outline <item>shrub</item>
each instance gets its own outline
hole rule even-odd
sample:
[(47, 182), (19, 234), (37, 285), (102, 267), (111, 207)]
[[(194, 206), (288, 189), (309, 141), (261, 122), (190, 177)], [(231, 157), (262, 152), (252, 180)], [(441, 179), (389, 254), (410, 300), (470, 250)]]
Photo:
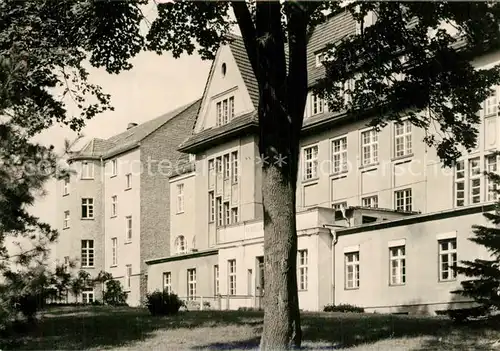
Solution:
[(165, 291), (161, 292), (157, 290), (152, 293), (146, 294), (146, 305), (149, 311), (153, 316), (160, 315), (172, 315), (177, 313), (181, 307), (185, 305), (179, 298), (176, 294), (172, 293), (170, 294)]
[(127, 305), (126, 301), (127, 295), (123, 290), (121, 285), (119, 281), (114, 280), (110, 280), (106, 282), (106, 289), (103, 294), (103, 302), (109, 305), (114, 306), (125, 306)]
[(336, 305), (332, 304), (329, 304), (324, 307), (323, 311), (326, 312), (340, 312), (344, 313), (348, 312), (359, 313), (364, 313), (364, 308), (348, 304), (342, 304)]

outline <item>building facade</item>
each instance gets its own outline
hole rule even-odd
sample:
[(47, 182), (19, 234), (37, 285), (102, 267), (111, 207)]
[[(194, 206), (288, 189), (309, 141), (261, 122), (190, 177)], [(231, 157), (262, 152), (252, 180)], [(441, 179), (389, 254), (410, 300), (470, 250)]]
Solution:
[[(297, 187), (297, 233), (298, 237), (297, 270), (300, 309), (315, 311), (320, 310), (327, 304), (348, 303), (365, 307), (368, 311), (410, 313), (431, 312), (469, 303), (450, 292), (460, 286), (460, 278), (450, 268), (458, 261), (488, 256), (486, 251), (467, 240), (472, 234), (471, 225), (484, 223), (482, 212), (491, 210), (495, 195), (483, 174), (485, 170), (496, 171), (498, 159), (491, 154), (499, 145), (498, 101), (496, 93), (483, 104), (478, 146), (463, 156), (454, 168), (444, 168), (435, 152), (422, 141), (426, 132), (405, 121), (390, 124), (378, 132), (368, 126), (368, 119), (354, 121), (341, 113), (330, 111), (324, 101), (310, 93), (307, 100), (302, 131), (300, 162)], [(148, 273), (148, 290), (166, 289), (202, 308), (235, 309), (241, 307), (261, 308), (264, 286), (262, 189), (261, 160), (259, 155), (257, 125), (258, 89), (242, 40), (237, 38), (219, 49), (213, 62), (191, 135), (179, 147), (180, 151), (194, 155), (193, 166), (170, 177), (170, 208), (177, 208), (170, 212), (170, 251), (146, 261)], [(356, 22), (345, 12), (336, 15), (315, 30), (308, 44), (309, 87), (325, 72), (320, 60), (325, 45), (356, 31)], [(475, 68), (489, 67), (500, 62), (500, 52), (490, 52), (474, 61)]]
[[(89, 272), (93, 279), (102, 271), (111, 273), (114, 279), (119, 280), (127, 294), (128, 305), (140, 305), (146, 291), (147, 277), (144, 260), (156, 257), (157, 252), (169, 252), (170, 225), (169, 202), (170, 197), (169, 176), (189, 161), (189, 155), (177, 151), (178, 145), (191, 131), (199, 104), (199, 100), (140, 125), (131, 123), (126, 131), (105, 140), (95, 138), (79, 151), (71, 155), (68, 161), (73, 172), (59, 181), (58, 192), (61, 235), (57, 247), (58, 262), (67, 264), (71, 261), (76, 262), (75, 271), (82, 269)], [(86, 288), (80, 296), (70, 298), (85, 302), (101, 299), (101, 288)]]

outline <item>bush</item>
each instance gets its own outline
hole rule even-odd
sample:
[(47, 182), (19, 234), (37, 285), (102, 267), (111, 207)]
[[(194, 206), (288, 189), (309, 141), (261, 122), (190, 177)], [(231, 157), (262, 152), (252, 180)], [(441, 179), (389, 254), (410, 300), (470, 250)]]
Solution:
[(357, 313), (364, 313), (364, 308), (348, 304), (341, 304), (337, 305), (331, 304), (329, 304), (324, 307), (323, 311), (326, 312), (340, 312), (344, 313), (348, 312)]
[(152, 293), (146, 294), (146, 305), (149, 311), (153, 316), (160, 315), (172, 315), (178, 313), (180, 307), (185, 306), (184, 302), (181, 301), (177, 295), (172, 293), (170, 294), (165, 291), (161, 292), (157, 290)]
[(103, 302), (109, 305), (114, 306), (125, 306), (127, 305), (126, 301), (127, 295), (123, 290), (121, 285), (119, 281), (114, 280), (110, 280), (106, 282), (106, 289), (103, 294)]

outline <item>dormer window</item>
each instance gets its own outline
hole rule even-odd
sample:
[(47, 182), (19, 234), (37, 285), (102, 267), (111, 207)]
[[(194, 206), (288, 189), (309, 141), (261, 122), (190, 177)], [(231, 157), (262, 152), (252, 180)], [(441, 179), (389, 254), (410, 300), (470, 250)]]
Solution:
[(220, 126), (228, 123), (234, 116), (234, 96), (232, 96), (227, 98), (216, 103), (216, 112), (217, 126)]
[(323, 62), (325, 59), (325, 52), (320, 52), (315, 54), (315, 66), (317, 67), (321, 67)]
[(324, 100), (322, 99), (318, 96), (314, 94), (312, 94), (311, 97), (311, 115), (316, 115), (324, 112)]

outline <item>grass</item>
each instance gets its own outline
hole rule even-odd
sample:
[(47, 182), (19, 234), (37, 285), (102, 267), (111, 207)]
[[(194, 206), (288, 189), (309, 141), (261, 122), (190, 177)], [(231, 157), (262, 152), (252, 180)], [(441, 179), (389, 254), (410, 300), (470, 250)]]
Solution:
[[(13, 334), (6, 338), (0, 339), (0, 350), (54, 350), (59, 349), (98, 350), (107, 349), (130, 350), (235, 350), (257, 348), (262, 327), (262, 312), (218, 311), (199, 311), (183, 312), (171, 317), (152, 317), (146, 310), (137, 308), (85, 307), (70, 307), (46, 310), (39, 322), (31, 331), (21, 334)], [(373, 350), (500, 350), (500, 323), (482, 322), (469, 323), (463, 326), (456, 326), (446, 319), (439, 317), (417, 317), (374, 314), (338, 313), (304, 313), (302, 317), (303, 337), (303, 348), (311, 350), (328, 349)]]

